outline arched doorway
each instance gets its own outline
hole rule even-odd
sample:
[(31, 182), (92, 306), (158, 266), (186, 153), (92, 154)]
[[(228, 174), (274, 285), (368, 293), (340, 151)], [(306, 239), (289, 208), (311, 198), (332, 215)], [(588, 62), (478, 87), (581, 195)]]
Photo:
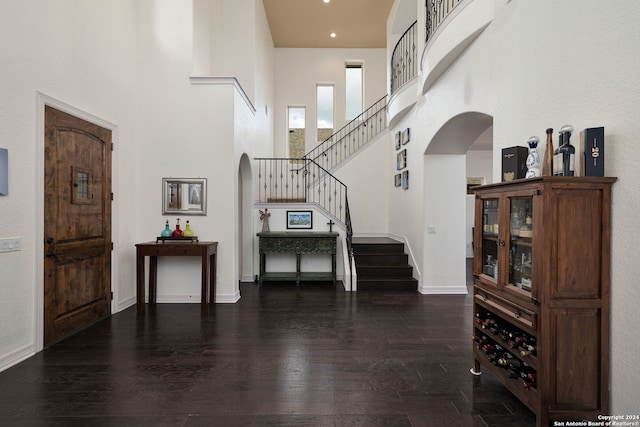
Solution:
[(467, 154), (474, 144), (492, 145), (492, 137), (487, 141), (487, 135), (492, 135), (493, 117), (486, 114), (477, 112), (468, 112), (456, 116), (447, 121), (436, 133), (424, 153), (425, 207), (424, 254), (423, 267), (424, 271), (421, 292), (429, 294), (467, 294), (466, 281), (467, 207), (466, 181), (467, 177)]
[(237, 224), (238, 230), (238, 250), (239, 282), (253, 282), (254, 278), (253, 241), (254, 243), (252, 192), (252, 173), (250, 160), (246, 154), (243, 154), (240, 159), (238, 173), (238, 220)]

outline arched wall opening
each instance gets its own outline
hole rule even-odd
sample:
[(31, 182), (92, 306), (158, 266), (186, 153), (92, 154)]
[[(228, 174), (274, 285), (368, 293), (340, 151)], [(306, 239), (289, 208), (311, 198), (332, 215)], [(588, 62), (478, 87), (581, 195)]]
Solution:
[(243, 154), (240, 159), (238, 173), (238, 232), (238, 250), (239, 282), (253, 282), (255, 278), (254, 274), (253, 245), (254, 240), (253, 225), (252, 178), (251, 161), (247, 155)]
[(435, 134), (424, 153), (424, 210), (425, 214), (423, 274), (420, 292), (426, 294), (467, 294), (466, 278), (467, 208), (466, 180), (467, 176), (467, 152), (476, 142), (486, 140), (487, 130), (493, 126), (493, 116), (478, 112), (466, 112), (451, 118)]

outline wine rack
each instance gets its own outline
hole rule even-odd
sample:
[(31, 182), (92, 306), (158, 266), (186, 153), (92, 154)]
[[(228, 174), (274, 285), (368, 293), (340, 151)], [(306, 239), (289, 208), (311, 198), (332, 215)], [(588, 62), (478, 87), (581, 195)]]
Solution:
[(476, 187), (476, 207), (474, 232), (473, 365), (471, 372), (479, 376), (485, 370), (498, 378), (514, 395), (535, 413), (538, 427), (547, 426), (553, 421), (596, 420), (598, 415), (607, 413), (609, 406), (609, 330), (611, 186), (617, 179), (606, 177), (541, 177)]

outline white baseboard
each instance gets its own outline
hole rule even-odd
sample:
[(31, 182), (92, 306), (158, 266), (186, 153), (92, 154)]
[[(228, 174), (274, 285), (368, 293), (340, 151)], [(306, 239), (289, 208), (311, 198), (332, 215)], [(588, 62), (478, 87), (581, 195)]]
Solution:
[(34, 345), (30, 344), (9, 353), (5, 355), (0, 356), (0, 372), (1, 372), (31, 357), (35, 354)]
[(466, 285), (464, 286), (420, 286), (418, 290), (420, 294), (431, 295), (467, 295), (468, 291)]
[(137, 300), (136, 296), (132, 296), (130, 297), (125, 299), (118, 302), (117, 306), (114, 311), (114, 314), (118, 312), (122, 311), (136, 304)]

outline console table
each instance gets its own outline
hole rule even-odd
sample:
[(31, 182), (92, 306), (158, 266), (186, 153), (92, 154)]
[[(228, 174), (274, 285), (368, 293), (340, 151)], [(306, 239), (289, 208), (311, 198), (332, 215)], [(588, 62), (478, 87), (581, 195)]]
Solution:
[[(266, 281), (294, 281), (298, 284), (302, 281), (329, 281), (336, 282), (336, 274), (337, 232), (263, 232), (257, 233), (259, 240), (259, 248), (260, 268), (259, 283)], [(300, 260), (302, 254), (331, 254), (332, 262), (332, 272), (300, 272)], [(266, 254), (292, 254), (296, 256), (296, 272), (266, 272)]]
[(215, 300), (216, 259), (218, 242), (168, 242), (149, 242), (136, 244), (137, 301), (137, 311), (144, 311), (145, 303), (145, 286), (144, 282), (145, 274), (145, 257), (150, 256), (149, 289), (149, 304), (156, 304), (157, 277), (157, 256), (199, 256), (202, 260), (202, 271), (201, 302), (204, 306), (209, 303), (213, 304)]

